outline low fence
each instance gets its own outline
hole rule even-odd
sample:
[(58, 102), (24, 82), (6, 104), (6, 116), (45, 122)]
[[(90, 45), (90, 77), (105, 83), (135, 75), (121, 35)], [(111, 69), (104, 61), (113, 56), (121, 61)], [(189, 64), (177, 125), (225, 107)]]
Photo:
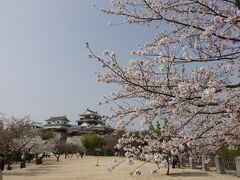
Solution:
[(227, 173), (236, 174), (239, 178), (240, 176), (240, 157), (235, 158), (235, 160), (228, 160), (221, 158), (223, 157), (217, 156), (216, 155), (215, 160), (216, 168), (217, 172), (222, 174)]
[[(200, 157), (194, 159), (192, 158), (185, 158), (181, 159), (181, 163), (180, 161), (182, 167), (188, 167), (194, 169), (205, 169), (203, 168), (209, 169), (210, 168), (215, 170), (215, 163), (214, 159), (207, 160), (209, 161), (206, 165), (202, 162), (202, 158)], [(203, 166), (204, 164), (204, 167)]]
[(234, 160), (229, 160), (223, 159), (223, 161), (225, 172), (230, 173), (236, 173), (237, 172), (236, 168), (236, 164)]
[(240, 176), (240, 157), (235, 158), (235, 160), (228, 160), (221, 157), (217, 155), (218, 156), (216, 156), (208, 161), (208, 163), (204, 163), (202, 162), (203, 156), (202, 158), (192, 159), (191, 158), (187, 159), (188, 158), (181, 159), (181, 163), (182, 167), (188, 167), (193, 169), (212, 170), (216, 171), (215, 170), (219, 173), (224, 174), (222, 173), (236, 174), (239, 178)]

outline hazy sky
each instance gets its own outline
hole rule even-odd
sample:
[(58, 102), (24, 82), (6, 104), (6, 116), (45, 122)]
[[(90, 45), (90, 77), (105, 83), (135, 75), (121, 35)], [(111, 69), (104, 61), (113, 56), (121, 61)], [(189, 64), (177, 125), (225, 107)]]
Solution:
[[(89, 42), (93, 48), (97, 53), (101, 53), (106, 49), (114, 50), (121, 58), (121, 63), (127, 63), (130, 57), (130, 51), (135, 48), (136, 50), (138, 44), (152, 39), (152, 29), (141, 26), (128, 26), (124, 25), (111, 27), (107, 25), (109, 21), (116, 23), (120, 22), (119, 18), (104, 15), (98, 10), (92, 6), (93, 1), (87, 0), (0, 0), (0, 80), (1, 84), (0, 95), (0, 112), (9, 115), (19, 116), (30, 115), (34, 121), (42, 122), (51, 116), (66, 115), (72, 121), (77, 120), (79, 114), (83, 112), (88, 108), (99, 111), (101, 114), (108, 113), (109, 107), (96, 105), (103, 96), (108, 94), (112, 91), (113, 87), (103, 84), (96, 83), (96, 73), (101, 70), (100, 65), (96, 62), (87, 58), (88, 51), (84, 47), (85, 42)], [(102, 0), (95, 3), (101, 7), (104, 6), (110, 6), (109, 1)]]

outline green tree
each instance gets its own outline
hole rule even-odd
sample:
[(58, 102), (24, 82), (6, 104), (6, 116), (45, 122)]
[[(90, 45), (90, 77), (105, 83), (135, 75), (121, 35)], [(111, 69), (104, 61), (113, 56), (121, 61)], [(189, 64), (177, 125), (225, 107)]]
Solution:
[(90, 132), (90, 133), (84, 135), (81, 140), (82, 145), (85, 147), (88, 153), (88, 154), (92, 154), (95, 155), (96, 149), (102, 149), (103, 143), (103, 139), (100, 137), (94, 132)]
[(57, 133), (52, 130), (42, 130), (40, 131), (39, 132), (39, 136), (40, 136), (42, 140), (48, 140), (56, 137)]
[(227, 146), (223, 146), (218, 150), (217, 154), (218, 154), (225, 159), (232, 160), (233, 160), (238, 156), (240, 156), (240, 146), (235, 150), (230, 150)]

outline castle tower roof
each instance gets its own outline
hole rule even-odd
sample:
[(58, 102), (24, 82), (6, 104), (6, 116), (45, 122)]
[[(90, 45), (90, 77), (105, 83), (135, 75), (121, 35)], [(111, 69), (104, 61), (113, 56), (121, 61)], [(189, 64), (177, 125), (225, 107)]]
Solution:
[(92, 116), (101, 117), (98, 113), (97, 111), (93, 111), (87, 108), (87, 110), (82, 114), (79, 115), (82, 117), (92, 115)]
[(87, 109), (84, 113), (79, 115), (80, 117), (80, 119), (75, 122), (78, 122), (78, 125), (82, 125), (80, 124), (86, 122), (90, 124), (102, 123), (102, 118), (98, 113), (97, 111), (93, 111), (87, 108)]
[(65, 116), (55, 116), (57, 117), (52, 117), (44, 121), (58, 121), (56, 120), (61, 121), (65, 121), (70, 122), (70, 120)]

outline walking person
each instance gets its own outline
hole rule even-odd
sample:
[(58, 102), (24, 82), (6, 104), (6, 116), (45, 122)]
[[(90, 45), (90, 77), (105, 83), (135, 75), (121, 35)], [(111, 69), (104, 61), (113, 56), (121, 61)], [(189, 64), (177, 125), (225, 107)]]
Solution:
[(208, 164), (210, 160), (208, 157), (205, 157), (203, 160), (203, 166), (205, 167), (201, 168), (206, 171), (207, 169), (208, 171)]
[(25, 162), (26, 160), (26, 156), (24, 151), (21, 156), (21, 161), (20, 168), (25, 168), (26, 166)]
[(84, 155), (84, 151), (82, 149), (80, 152), (81, 159), (82, 159)]
[(171, 153), (172, 155), (172, 168), (175, 168), (178, 162), (179, 162), (178, 151), (175, 149), (173, 149)]

